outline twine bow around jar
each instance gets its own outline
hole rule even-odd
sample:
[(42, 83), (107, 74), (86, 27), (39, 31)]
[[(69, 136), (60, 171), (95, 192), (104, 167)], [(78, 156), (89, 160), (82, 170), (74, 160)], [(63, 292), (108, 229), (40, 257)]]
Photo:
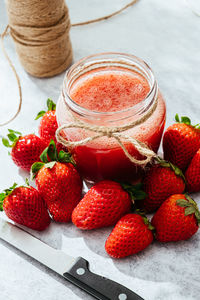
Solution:
[[(136, 120), (122, 126), (113, 127), (101, 126), (94, 126), (80, 120), (76, 117), (68, 110), (73, 120), (70, 124), (64, 124), (57, 129), (56, 133), (56, 137), (57, 141), (66, 147), (74, 147), (84, 145), (97, 139), (102, 137), (113, 138), (115, 139), (122, 149), (127, 158), (133, 163), (137, 165), (144, 166), (153, 160), (152, 159), (157, 157), (157, 154), (153, 151), (144, 143), (124, 133), (124, 132), (137, 126), (143, 123), (150, 118), (156, 109), (158, 104), (158, 97), (156, 97), (155, 101), (149, 110), (141, 117)], [(96, 133), (96, 134), (80, 140), (78, 141), (73, 141), (67, 140), (62, 136), (61, 132), (65, 129), (69, 129), (70, 128), (84, 129), (91, 132)], [(129, 153), (127, 149), (124, 144), (124, 140), (128, 142), (138, 151), (138, 153), (146, 158), (139, 160)]]

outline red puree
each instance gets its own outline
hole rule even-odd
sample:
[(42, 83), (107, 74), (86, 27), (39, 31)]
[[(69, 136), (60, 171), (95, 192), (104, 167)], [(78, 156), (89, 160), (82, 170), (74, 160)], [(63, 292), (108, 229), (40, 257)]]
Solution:
[[(79, 81), (75, 83), (71, 90), (70, 95), (75, 102), (83, 107), (93, 111), (104, 112), (113, 112), (122, 110), (133, 106), (145, 98), (150, 90), (147, 80), (141, 75), (135, 72), (109, 71), (98, 71), (98, 73), (92, 73), (88, 75), (84, 75)], [(120, 146), (116, 144), (114, 146), (106, 141), (104, 146), (105, 137), (102, 141), (94, 141), (92, 145), (79, 146), (72, 150), (79, 169), (84, 177), (89, 180), (96, 181), (103, 179), (124, 179), (122, 180), (137, 179), (139, 168), (132, 164), (126, 156)], [(158, 150), (165, 122), (165, 106), (160, 94), (158, 108), (147, 122), (133, 129), (131, 136), (135, 137), (148, 144), (154, 151)], [(133, 154), (138, 158), (140, 157), (136, 150), (131, 145), (127, 145), (129, 152)]]
[(136, 73), (130, 72), (131, 73), (126, 72), (126, 73), (117, 71), (119, 72), (113, 73), (107, 73), (103, 72), (92, 76), (88, 76), (82, 83), (72, 89), (70, 96), (75, 102), (83, 107), (93, 111), (104, 112), (115, 111), (119, 111), (127, 108), (133, 106), (138, 103), (146, 97), (150, 89), (149, 85), (144, 77)]

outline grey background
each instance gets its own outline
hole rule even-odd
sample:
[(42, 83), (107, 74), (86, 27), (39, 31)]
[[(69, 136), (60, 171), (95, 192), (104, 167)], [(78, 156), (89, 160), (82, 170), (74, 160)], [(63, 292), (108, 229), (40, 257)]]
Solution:
[[(200, 19), (193, 14), (186, 1), (180, 0), (170, 0), (166, 1), (154, 0), (140, 0), (136, 5), (111, 19), (100, 23), (71, 29), (71, 36), (74, 52), (74, 61), (94, 53), (108, 51), (120, 51), (134, 54), (144, 59), (153, 69), (167, 104), (167, 126), (172, 123), (175, 113), (191, 116), (194, 124), (200, 122)], [(140, 254), (121, 260), (113, 260), (108, 257), (104, 249), (104, 243), (112, 228), (86, 232), (82, 232), (70, 225), (52, 224), (46, 232), (40, 234), (33, 233), (48, 244), (75, 256), (81, 255), (90, 261), (92, 270), (120, 282), (137, 292), (147, 300), (186, 300), (199, 299), (200, 289), (200, 273), (199, 269), (200, 257), (200, 236), (198, 232), (190, 241), (162, 245), (155, 243)], [(32, 299), (44, 300), (42, 299), (62, 300), (93, 299), (86, 294), (60, 278), (55, 274), (5, 243), (0, 241), (0, 299), (19, 300)], [(27, 74), (20, 65), (11, 39), (7, 37), (5, 43), (6, 49), (14, 64), (21, 79), (23, 94), (23, 104), (21, 113), (16, 120), (4, 128), (0, 128), (0, 135), (4, 135), (9, 127), (25, 133), (36, 132), (38, 123), (33, 119), (39, 110), (45, 108), (46, 98), (50, 97), (57, 101), (59, 95), (64, 74), (48, 79), (37, 79)], [(15, 78), (0, 50), (0, 121), (2, 122), (14, 113), (18, 104), (18, 92)], [(101, 16), (119, 8), (129, 0), (70, 0), (66, 2), (69, 6), (72, 23), (78, 21)], [(0, 191), (9, 186), (15, 181), (21, 184), (25, 175), (15, 167), (7, 154), (7, 150), (0, 145)], [(2, 32), (7, 23), (4, 1), (0, 1), (0, 31)], [(199, 202), (199, 194), (193, 197)]]

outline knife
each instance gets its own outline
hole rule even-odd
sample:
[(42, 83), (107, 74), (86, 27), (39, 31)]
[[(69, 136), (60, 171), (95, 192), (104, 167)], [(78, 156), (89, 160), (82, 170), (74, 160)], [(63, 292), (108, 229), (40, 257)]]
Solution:
[(81, 257), (76, 258), (72, 257), (61, 251), (53, 248), (36, 238), (22, 229), (0, 218), (0, 238), (4, 240), (18, 249), (41, 263), (54, 271), (69, 281), (97, 299), (102, 300), (145, 300), (125, 286), (106, 278), (93, 273), (89, 269), (89, 265), (88, 261)]

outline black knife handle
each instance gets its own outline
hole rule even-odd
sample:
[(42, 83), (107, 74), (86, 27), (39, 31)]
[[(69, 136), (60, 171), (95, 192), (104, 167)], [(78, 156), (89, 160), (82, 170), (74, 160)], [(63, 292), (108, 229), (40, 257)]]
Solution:
[(78, 257), (75, 263), (69, 271), (63, 274), (66, 279), (79, 287), (84, 290), (91, 295), (100, 300), (145, 300), (132, 291), (122, 285), (118, 283), (101, 276), (97, 275), (93, 273), (89, 270), (89, 262), (81, 257)]

